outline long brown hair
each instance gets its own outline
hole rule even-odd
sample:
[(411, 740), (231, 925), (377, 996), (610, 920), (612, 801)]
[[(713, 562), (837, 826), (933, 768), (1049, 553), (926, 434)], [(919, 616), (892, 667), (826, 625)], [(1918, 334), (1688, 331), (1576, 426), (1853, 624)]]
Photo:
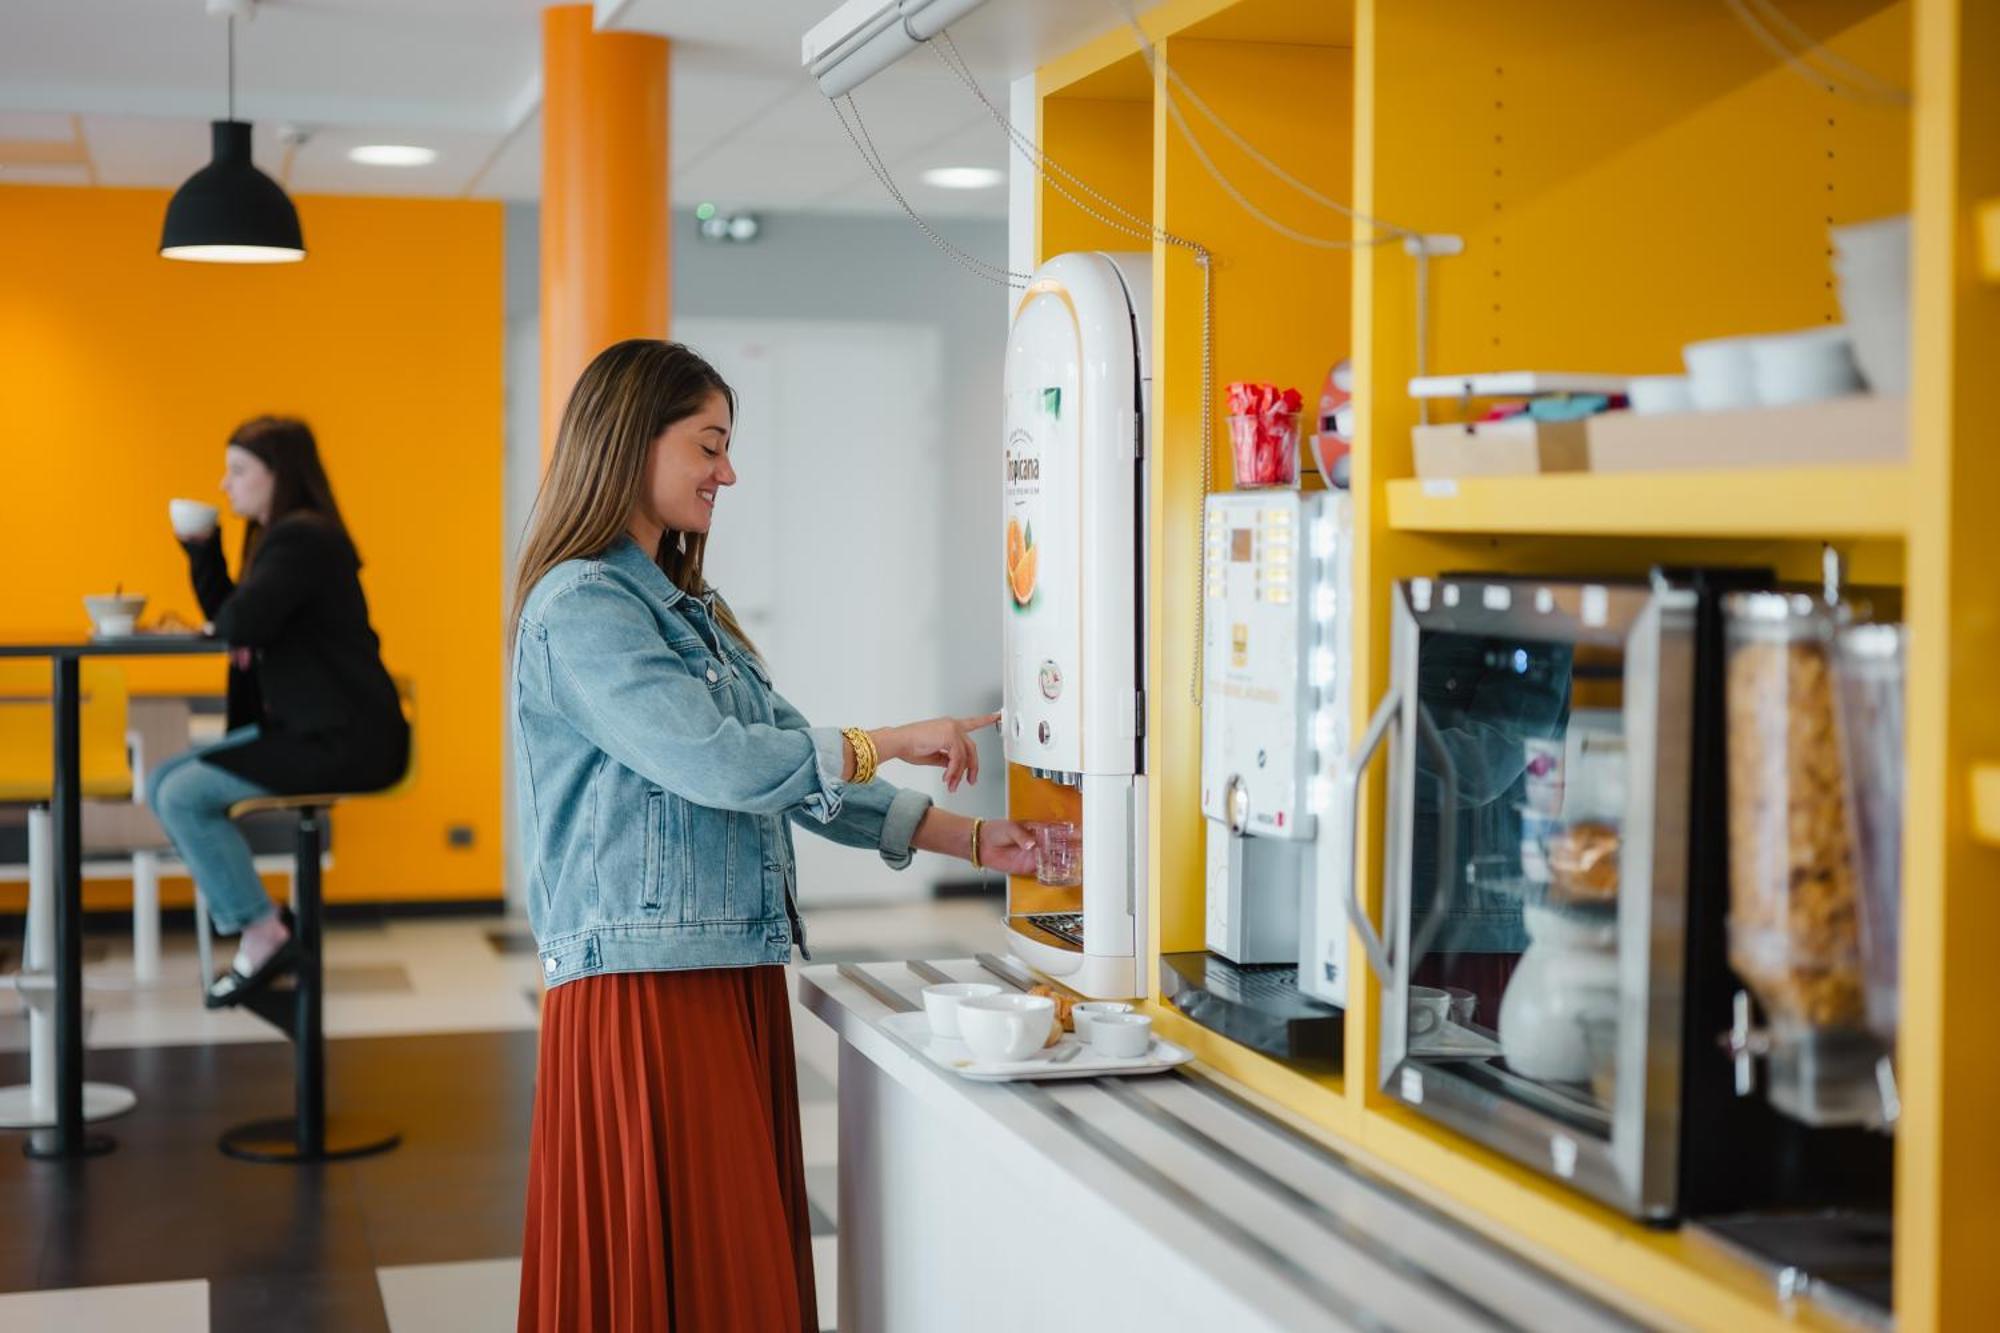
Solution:
[[(267, 415), (249, 419), (234, 429), (227, 443), (254, 455), (274, 476), (268, 523), (273, 524), (298, 511), (313, 513), (339, 531), (352, 547), (352, 539), (342, 518), (310, 428), (302, 419)], [(246, 528), (239, 570), (248, 569), (263, 538), (266, 525), (252, 520)]]
[[(586, 367), (570, 394), (517, 563), (509, 626), (517, 629), (526, 598), (542, 577), (566, 560), (599, 556), (624, 534), (644, 488), (644, 473), (650, 446), (669, 426), (700, 411), (711, 394), (721, 393), (735, 414), (735, 393), (710, 364), (683, 344), (634, 338), (609, 346)], [(653, 558), (675, 587), (699, 597), (708, 590), (703, 573), (706, 534), (665, 530)], [(754, 653), (755, 648), (724, 602), (715, 601), (716, 618), (731, 635)]]

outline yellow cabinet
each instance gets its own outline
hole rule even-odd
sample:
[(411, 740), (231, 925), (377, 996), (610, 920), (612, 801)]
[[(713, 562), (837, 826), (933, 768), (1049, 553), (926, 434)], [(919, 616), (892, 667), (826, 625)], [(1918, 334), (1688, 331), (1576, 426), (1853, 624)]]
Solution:
[[(1038, 193), (1038, 258), (1076, 248), (1153, 249), (1156, 372), (1148, 582), (1152, 955), (1202, 947), (1199, 715), (1192, 698), (1201, 493), (1228, 475), (1219, 386), (1248, 377), (1315, 387), (1331, 361), (1354, 358), (1359, 414), (1355, 474), (1361, 596), (1355, 724), (1386, 683), (1388, 592), (1394, 580), (1443, 570), (1639, 571), (1658, 561), (1757, 561), (1806, 578), (1825, 539), (1845, 547), (1860, 579), (1904, 584), (1911, 636), (1896, 1311), (1901, 1329), (1974, 1328), (1999, 1302), (2000, 1042), (1981, 983), (2000, 924), (2000, 848), (1981, 838), (1980, 766), (2000, 762), (2000, 600), (1990, 571), (2000, 566), (2000, 417), (1974, 396), (2000, 362), (2000, 286), (1983, 280), (2000, 177), (2000, 7), (1963, 0), (1774, 0), (1780, 14), (1872, 77), (1858, 88), (1805, 77), (1719, 2), (1547, 0), (1166, 0), (1141, 17), (1154, 60), (1120, 27), (1039, 71), (1039, 143), (1059, 172)], [(1827, 265), (1827, 227), (1904, 212), (1914, 215), (1916, 343), (1907, 462), (1679, 474), (1481, 479), (1444, 492), (1414, 481), (1407, 382), (1419, 369), (1674, 372), (1686, 341), (1840, 321)], [(1682, 1234), (1646, 1229), (1488, 1153), (1374, 1094), (1374, 1009), (1365, 980), (1347, 1014), (1345, 1076), (1306, 1073), (1258, 1056), (1161, 1009), (1161, 1026), (1219, 1068), (1473, 1224), (1655, 1318), (1715, 1329), (1797, 1326), (1765, 1277)], [(1403, 231), (1461, 237), (1463, 251), (1418, 264)], [(1363, 847), (1367, 885), (1380, 883), (1379, 847)], [(1379, 782), (1363, 832), (1379, 824)]]

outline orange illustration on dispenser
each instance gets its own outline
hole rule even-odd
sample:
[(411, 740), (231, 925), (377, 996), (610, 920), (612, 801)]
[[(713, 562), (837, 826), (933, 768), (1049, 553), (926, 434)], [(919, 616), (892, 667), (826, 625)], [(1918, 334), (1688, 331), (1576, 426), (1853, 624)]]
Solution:
[(1019, 519), (1009, 518), (1006, 529), (1008, 582), (1011, 594), (1017, 606), (1026, 607), (1034, 596), (1039, 553), (1033, 545), (1032, 523), (1023, 528)]

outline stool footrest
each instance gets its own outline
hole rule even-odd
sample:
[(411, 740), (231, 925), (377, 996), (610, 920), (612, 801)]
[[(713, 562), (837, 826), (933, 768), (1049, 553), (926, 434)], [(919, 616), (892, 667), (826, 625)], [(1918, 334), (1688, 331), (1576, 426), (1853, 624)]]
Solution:
[(356, 793), (319, 793), (307, 795), (276, 795), (248, 797), (231, 805), (228, 810), (229, 817), (234, 819), (259, 812), (313, 810), (324, 812)]
[(288, 1041), (296, 1041), (296, 1021), (298, 1001), (298, 991), (295, 984), (266, 986), (242, 998), (238, 1007), (252, 1012), (276, 1028)]
[(264, 1163), (287, 1163), (337, 1160), (376, 1154), (398, 1146), (401, 1134), (384, 1122), (365, 1117), (337, 1115), (327, 1117), (321, 1143), (316, 1149), (301, 1144), (298, 1118), (290, 1116), (254, 1121), (230, 1129), (221, 1136), (218, 1145), (224, 1154), (242, 1160)]

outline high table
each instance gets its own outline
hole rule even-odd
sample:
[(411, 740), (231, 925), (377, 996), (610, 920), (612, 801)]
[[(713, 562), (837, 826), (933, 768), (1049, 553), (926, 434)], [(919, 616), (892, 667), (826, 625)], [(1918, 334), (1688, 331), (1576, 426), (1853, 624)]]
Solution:
[(49, 658), (53, 666), (53, 753), (51, 819), (56, 917), (56, 1034), (57, 1102), (55, 1126), (31, 1134), (24, 1150), (34, 1158), (75, 1158), (107, 1152), (115, 1146), (110, 1136), (87, 1134), (84, 1116), (84, 1048), (82, 998), (82, 884), (80, 706), (80, 661), (86, 657), (153, 657), (206, 655), (227, 652), (228, 644), (215, 637), (185, 634), (140, 634), (117, 637), (43, 636), (0, 640), (0, 658)]

